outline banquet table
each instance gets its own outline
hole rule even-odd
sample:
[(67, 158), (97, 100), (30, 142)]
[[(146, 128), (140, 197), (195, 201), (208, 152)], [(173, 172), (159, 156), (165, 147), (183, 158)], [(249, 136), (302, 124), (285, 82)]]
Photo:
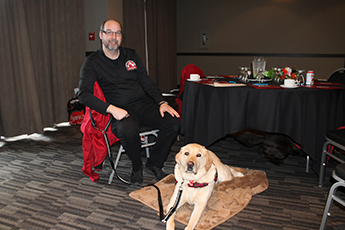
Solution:
[(204, 79), (195, 82), (187, 81), (184, 87), (181, 120), (181, 132), (184, 136), (186, 143), (198, 143), (207, 147), (228, 134), (239, 132), (247, 128), (273, 133), (287, 134), (311, 159), (311, 168), (318, 174), (320, 165), (322, 146), (325, 141), (325, 133), (330, 130), (335, 129), (345, 124), (345, 91), (343, 86), (335, 83), (317, 83), (310, 87), (284, 88), (277, 84), (270, 82), (260, 86), (251, 83), (241, 84), (236, 76), (226, 76), (219, 79)]

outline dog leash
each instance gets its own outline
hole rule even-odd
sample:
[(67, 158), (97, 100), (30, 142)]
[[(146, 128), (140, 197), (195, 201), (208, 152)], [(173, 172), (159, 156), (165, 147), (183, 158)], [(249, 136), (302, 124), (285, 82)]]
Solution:
[(166, 223), (171, 216), (176, 210), (182, 195), (182, 191), (183, 191), (182, 187), (183, 181), (181, 185), (180, 185), (176, 200), (175, 201), (174, 205), (170, 208), (169, 212), (164, 216), (163, 205), (162, 201), (161, 194), (159, 187), (154, 184), (150, 184), (146, 186), (152, 186), (157, 189), (158, 195), (159, 212), (160, 220), (161, 222)]
[(158, 198), (159, 212), (160, 219), (161, 221), (164, 217), (163, 206), (161, 195), (160, 189), (154, 184), (150, 184), (146, 186), (154, 186), (152, 187), (156, 188), (158, 194)]
[(166, 223), (171, 216), (176, 210), (181, 198), (183, 190), (182, 186), (183, 184), (183, 180), (179, 188), (178, 192), (177, 197), (174, 204), (170, 209), (166, 215), (162, 220), (161, 218), (161, 222)]

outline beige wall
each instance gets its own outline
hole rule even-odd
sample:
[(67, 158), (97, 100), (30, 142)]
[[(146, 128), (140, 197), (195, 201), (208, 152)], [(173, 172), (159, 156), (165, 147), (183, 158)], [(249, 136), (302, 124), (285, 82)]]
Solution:
[(118, 21), (122, 24), (123, 24), (123, 0), (108, 0), (108, 15), (110, 19), (114, 19)]
[[(215, 1), (203, 0), (177, 0), (177, 52), (214, 53), (241, 53), (314, 54), (345, 54), (345, 19), (344, 15), (345, 9), (345, 1), (341, 0), (326, 1), (316, 0), (307, 0), (303, 1), (293, 0), (264, 0), (260, 1), (254, 0), (237, 1), (219, 0)], [(215, 74), (238, 74), (238, 66), (250, 66), (252, 56), (234, 56), (230, 57), (212, 56), (177, 56), (177, 70), (180, 74), (183, 67), (188, 64), (196, 64), (203, 70), (206, 75)], [(290, 65), (300, 69), (314, 69), (316, 78), (327, 78), (330, 73), (337, 68), (344, 67), (344, 58), (314, 58), (274, 57), (266, 56), (267, 68)], [(205, 30), (209, 32), (209, 49), (203, 49), (199, 48), (200, 32)]]
[[(101, 23), (108, 18), (108, 0), (84, 0), (85, 30), (85, 34), (86, 52), (95, 51), (99, 49), (100, 47), (100, 42), (98, 32), (99, 32), (99, 28)], [(93, 41), (89, 41), (88, 36), (89, 32), (95, 32), (95, 40)]]
[[(249, 0), (241, 1), (219, 0), (215, 1), (207, 0), (177, 0), (177, 52), (214, 53), (272, 53), (283, 54), (287, 53), (308, 54), (345, 54), (345, 19), (344, 15), (345, 9), (345, 0), (340, 0), (325, 1), (321, 0), (305, 0), (301, 1), (295, 0)], [(108, 18), (114, 18), (122, 22), (122, 0), (84, 0), (85, 14), (85, 29), (86, 51), (96, 51), (99, 47), (98, 32), (100, 23)], [(250, 66), (252, 56), (177, 56), (177, 66), (178, 80), (183, 67), (188, 64), (197, 64), (207, 75), (218, 74), (237, 74), (239, 66)], [(307, 57), (303, 58), (287, 57), (276, 57), (266, 56), (267, 68), (291, 65), (299, 69), (314, 69), (316, 78), (327, 78), (330, 73), (337, 68), (344, 67), (344, 58)], [(209, 49), (203, 49), (199, 48), (200, 36), (200, 31), (209, 31)], [(96, 31), (96, 41), (88, 41), (89, 31)]]
[[(99, 34), (99, 28), (102, 22), (110, 18), (115, 19), (122, 23), (123, 19), (122, 8), (122, 0), (84, 0), (85, 30), (86, 52), (97, 51), (100, 47), (100, 42), (98, 32)], [(89, 36), (89, 32), (95, 32), (95, 41), (89, 41), (88, 34)]]

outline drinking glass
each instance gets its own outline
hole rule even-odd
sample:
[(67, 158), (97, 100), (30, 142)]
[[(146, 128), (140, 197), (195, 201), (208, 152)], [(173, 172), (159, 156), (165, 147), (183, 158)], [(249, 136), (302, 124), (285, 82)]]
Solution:
[(276, 82), (281, 83), (282, 81), (281, 76), (282, 78), (282, 69), (281, 68), (277, 68), (276, 71), (276, 76), (275, 80)]
[(305, 83), (305, 79), (303, 75), (304, 70), (298, 70), (298, 73), (296, 77), (296, 80), (299, 81), (300, 85), (304, 85)]
[(257, 77), (258, 81), (258, 85), (263, 85), (263, 83), (264, 73), (262, 69), (259, 69), (257, 73), (256, 79)]
[(243, 67), (239, 67), (240, 69), (239, 75), (239, 79), (243, 80), (245, 73), (245, 68)]
[(253, 62), (252, 60), (252, 65), (253, 77), (256, 78), (257, 78), (258, 74), (260, 70), (265, 73), (266, 61), (263, 57), (254, 57)]

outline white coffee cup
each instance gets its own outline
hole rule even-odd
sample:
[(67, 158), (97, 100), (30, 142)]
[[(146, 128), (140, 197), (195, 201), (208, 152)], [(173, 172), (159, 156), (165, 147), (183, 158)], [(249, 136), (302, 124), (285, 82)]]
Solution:
[(298, 81), (297, 81), (293, 79), (284, 79), (284, 86), (287, 87), (297, 87), (298, 85)]
[(190, 80), (195, 81), (200, 80), (200, 75), (198, 74), (190, 74)]

